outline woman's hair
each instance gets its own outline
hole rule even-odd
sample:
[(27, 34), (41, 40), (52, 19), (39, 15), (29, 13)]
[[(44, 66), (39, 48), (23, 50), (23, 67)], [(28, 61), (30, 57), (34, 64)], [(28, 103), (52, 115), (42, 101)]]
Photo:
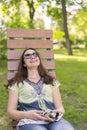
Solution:
[(55, 78), (50, 75), (49, 74), (43, 66), (41, 60), (41, 59), (38, 52), (34, 49), (32, 48), (27, 48), (29, 49), (25, 49), (22, 54), (20, 60), (18, 67), (17, 73), (15, 75), (12, 79), (8, 80), (8, 84), (7, 87), (15, 83), (18, 83), (18, 85), (21, 81), (23, 84), (23, 80), (27, 79), (28, 75), (28, 73), (27, 69), (24, 65), (24, 55), (27, 50), (34, 50), (37, 54), (38, 58), (39, 56), (40, 63), (38, 67), (38, 72), (40, 76), (44, 78), (44, 83), (49, 84), (53, 84), (53, 79)]

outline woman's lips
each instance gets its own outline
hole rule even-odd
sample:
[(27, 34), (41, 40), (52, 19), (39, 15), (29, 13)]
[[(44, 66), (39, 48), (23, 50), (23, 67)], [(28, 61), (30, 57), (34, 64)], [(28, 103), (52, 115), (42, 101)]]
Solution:
[(31, 60), (30, 63), (38, 62), (37, 61), (37, 60)]

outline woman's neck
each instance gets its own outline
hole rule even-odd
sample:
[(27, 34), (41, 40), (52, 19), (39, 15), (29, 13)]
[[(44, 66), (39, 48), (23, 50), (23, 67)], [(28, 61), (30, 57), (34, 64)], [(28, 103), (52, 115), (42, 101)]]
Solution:
[(28, 70), (28, 80), (35, 82), (38, 82), (40, 79), (41, 78), (38, 72), (39, 71), (32, 69), (34, 70)]

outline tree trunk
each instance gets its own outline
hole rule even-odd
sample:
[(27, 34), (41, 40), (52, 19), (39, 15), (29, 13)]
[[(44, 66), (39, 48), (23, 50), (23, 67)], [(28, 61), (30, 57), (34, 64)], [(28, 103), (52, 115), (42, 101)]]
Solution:
[(63, 24), (65, 35), (66, 43), (68, 54), (69, 55), (73, 55), (72, 51), (71, 44), (69, 37), (68, 29), (67, 24), (67, 18), (66, 5), (65, 0), (61, 0), (62, 10)]
[(34, 20), (33, 22), (34, 18), (35, 10), (34, 5), (34, 1), (33, 0), (29, 1), (31, 0), (26, 0), (27, 3), (29, 8), (29, 18), (30, 16), (29, 26), (32, 28), (34, 28)]

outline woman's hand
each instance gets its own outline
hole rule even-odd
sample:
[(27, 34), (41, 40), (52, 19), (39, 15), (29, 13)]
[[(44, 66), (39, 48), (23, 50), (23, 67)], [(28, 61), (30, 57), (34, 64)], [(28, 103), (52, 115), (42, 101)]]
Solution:
[(49, 122), (53, 122), (55, 120), (51, 118), (50, 119), (49, 114), (43, 115), (45, 116), (42, 115), (43, 111), (37, 110), (29, 110), (31, 111), (26, 111), (25, 114), (25, 118), (29, 119), (27, 118), (31, 119), (36, 120), (44, 120)]
[(44, 116), (46, 121), (50, 122), (54, 122), (56, 119), (56, 115), (57, 117), (56, 112), (52, 112), (54, 111), (49, 109), (47, 111), (43, 111), (41, 115)]
[(31, 111), (26, 111), (25, 114), (25, 118), (27, 118), (35, 120), (44, 120), (48, 121), (49, 119), (50, 118), (46, 115), (47, 116), (42, 116), (42, 111), (38, 110), (29, 110)]
[(46, 114), (46, 116), (48, 119), (48, 121), (53, 122), (61, 119), (61, 118), (64, 114), (64, 109), (60, 108), (62, 109), (49, 110), (48, 114)]
[(52, 111), (54, 112), (58, 113), (56, 112), (63, 114), (64, 115), (65, 114), (65, 110), (62, 108), (58, 108)]

